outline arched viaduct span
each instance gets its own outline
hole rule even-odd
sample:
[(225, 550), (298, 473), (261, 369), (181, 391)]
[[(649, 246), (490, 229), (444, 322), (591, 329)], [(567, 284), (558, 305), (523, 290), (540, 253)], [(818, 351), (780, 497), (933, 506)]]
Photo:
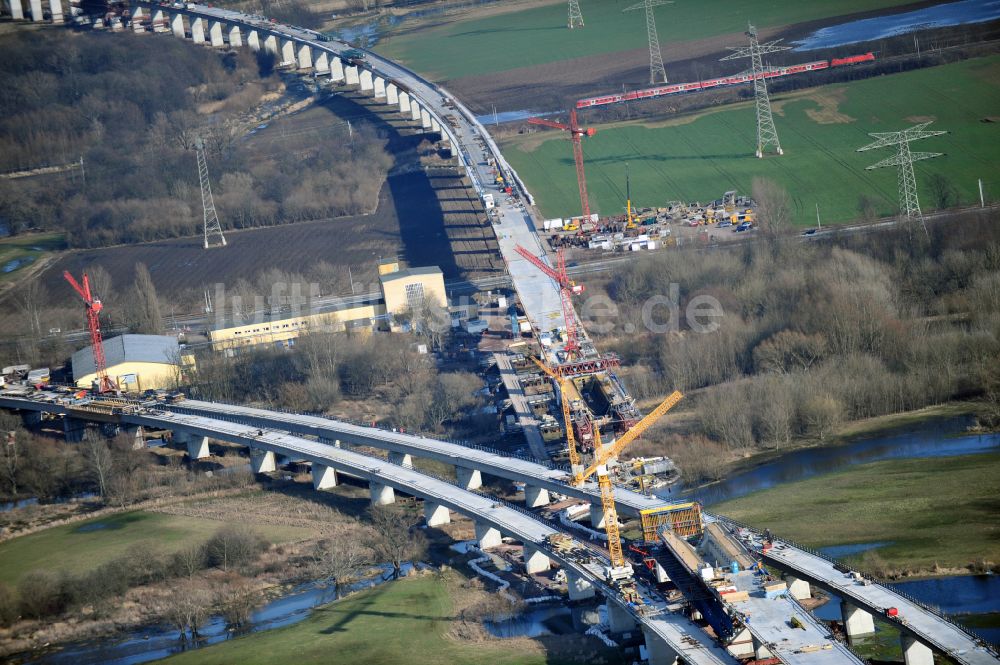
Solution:
[(544, 572), (554, 560), (566, 572), (571, 599), (589, 598), (598, 592), (608, 599), (609, 622), (613, 631), (628, 631), (640, 626), (644, 634), (652, 665), (671, 665), (681, 658), (683, 662), (701, 665), (736, 665), (738, 661), (683, 615), (671, 612), (653, 589), (639, 587), (648, 603), (644, 613), (626, 603), (603, 579), (607, 558), (575, 540), (571, 549), (552, 547), (546, 539), (560, 531), (537, 517), (483, 495), (399, 464), (368, 456), (327, 443), (280, 432), (193, 415), (169, 412), (120, 400), (112, 405), (75, 404), (50, 398), (36, 399), (0, 395), (0, 407), (17, 410), (27, 417), (39, 417), (44, 413), (64, 417), (69, 433), (85, 421), (100, 422), (127, 429), (142, 427), (170, 430), (175, 437), (207, 451), (208, 438), (249, 447), (255, 473), (275, 471), (278, 457), (311, 463), (314, 487), (319, 491), (337, 486), (339, 473), (367, 480), (373, 505), (393, 503), (396, 490), (423, 500), (427, 525), (436, 527), (449, 522), (453, 511), (472, 519), (475, 525), (476, 537), (481, 548), (497, 546), (505, 535), (524, 544), (524, 562), (528, 572)]

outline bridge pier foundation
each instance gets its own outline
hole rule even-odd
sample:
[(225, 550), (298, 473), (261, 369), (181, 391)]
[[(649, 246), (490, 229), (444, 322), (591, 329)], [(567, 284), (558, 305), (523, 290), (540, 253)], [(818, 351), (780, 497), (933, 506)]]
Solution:
[(478, 547), (483, 550), (498, 546), (502, 543), (502, 535), (499, 530), (487, 524), (479, 522), (475, 522), (475, 532), (478, 543)]
[(791, 575), (786, 575), (785, 580), (788, 587), (789, 594), (796, 600), (801, 600), (811, 598), (811, 590), (808, 581), (797, 578)]
[(842, 601), (841, 606), (845, 631), (848, 637), (849, 642), (853, 642), (855, 638), (875, 633), (873, 617), (870, 613), (858, 607)]
[(669, 646), (667, 642), (650, 630), (644, 627), (643, 633), (647, 658), (649, 665), (674, 665), (677, 661), (679, 656), (675, 650)]
[(275, 454), (271, 451), (259, 450), (251, 447), (250, 454), (252, 471), (256, 474), (260, 474), (272, 472), (276, 470), (276, 465)]
[(601, 529), (605, 528), (605, 512), (603, 506), (595, 503), (590, 504), (590, 520), (592, 528), (597, 529)]
[(175, 14), (171, 16), (171, 29), (174, 36), (182, 39), (186, 37), (184, 25), (184, 14)]
[(206, 42), (204, 25), (205, 21), (200, 17), (196, 17), (191, 19), (190, 19), (192, 39), (195, 44), (205, 44)]
[(186, 445), (188, 457), (192, 460), (197, 460), (206, 458), (210, 456), (208, 437), (197, 435), (193, 435), (186, 432), (178, 431), (173, 433), (173, 440)]
[(528, 485), (526, 485), (524, 490), (526, 507), (534, 508), (550, 504), (550, 497), (547, 489)]
[(374, 506), (388, 505), (395, 502), (394, 489), (390, 486), (379, 483), (374, 481), (370, 481), (370, 491), (371, 501)]
[(609, 601), (606, 605), (609, 628), (610, 632), (615, 633), (619, 633), (628, 632), (635, 629), (637, 625), (635, 618), (630, 613), (613, 602)]
[(315, 463), (312, 463), (311, 472), (314, 488), (316, 490), (323, 490), (332, 488), (338, 486), (338, 479), (336, 470), (331, 467)]
[(234, 48), (243, 46), (242, 34), (239, 26), (234, 24), (229, 25), (228, 34), (229, 45)]
[(546, 572), (550, 569), (551, 563), (549, 557), (532, 545), (525, 543), (523, 546), (523, 560), (527, 574), (534, 574)]
[(925, 645), (906, 633), (901, 633), (901, 641), (905, 665), (934, 665), (934, 660), (933, 651)]
[(450, 512), (447, 507), (427, 501), (425, 501), (424, 506), (425, 519), (428, 527), (434, 527), (450, 523)]
[(588, 580), (580, 576), (567, 572), (567, 582), (568, 596), (570, 600), (581, 600), (595, 597), (596, 591), (592, 583)]
[(463, 467), (456, 467), (457, 478), (461, 487), (466, 490), (472, 490), (480, 488), (482, 484), (481, 472), (476, 469), (471, 469)]
[(388, 458), (391, 463), (408, 468), (413, 468), (412, 458), (411, 455), (397, 452), (388, 452)]

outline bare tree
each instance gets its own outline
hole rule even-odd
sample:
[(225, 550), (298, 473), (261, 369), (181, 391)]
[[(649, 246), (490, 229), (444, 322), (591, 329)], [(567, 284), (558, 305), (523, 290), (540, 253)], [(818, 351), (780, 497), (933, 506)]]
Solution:
[(163, 330), (163, 322), (155, 285), (147, 267), (142, 263), (138, 263), (136, 267), (134, 292), (135, 310), (133, 314), (136, 332), (148, 334), (161, 334)]
[(252, 529), (244, 525), (233, 525), (224, 527), (215, 533), (204, 546), (210, 564), (220, 567), (224, 570), (229, 570), (230, 566), (237, 567), (246, 565), (256, 558), (267, 546), (266, 542)]
[(354, 540), (345, 538), (337, 538), (330, 540), (324, 540), (317, 544), (313, 555), (314, 561), (320, 576), (333, 586), (335, 597), (339, 598), (342, 587), (354, 581), (362, 570), (373, 562), (371, 549)]
[(182, 585), (178, 585), (168, 600), (165, 615), (170, 623), (180, 632), (183, 639), (189, 630), (192, 639), (197, 639), (201, 627), (207, 618), (212, 606), (212, 593), (192, 581)]
[(98, 487), (99, 493), (102, 498), (107, 498), (113, 471), (114, 461), (112, 453), (106, 442), (97, 437), (84, 438), (84, 453), (88, 468)]
[(373, 526), (373, 537), (371, 545), (378, 559), (393, 565), (393, 577), (398, 579), (403, 562), (420, 560), (426, 553), (427, 545), (426, 538), (423, 533), (413, 529), (419, 520), (400, 507), (392, 506), (373, 506), (370, 512)]
[(950, 179), (943, 175), (938, 173), (933, 173), (927, 179), (927, 187), (930, 192), (934, 206), (939, 209), (943, 209), (948, 208), (958, 203), (958, 191)]
[(194, 577), (205, 565), (207, 560), (205, 549), (202, 545), (190, 545), (176, 552), (173, 556), (173, 563), (177, 571), (181, 574), (186, 575), (189, 579)]
[(260, 601), (260, 593), (246, 580), (242, 578), (219, 589), (216, 595), (216, 604), (222, 612), (228, 625), (235, 628), (242, 628), (249, 624), (254, 609)]
[(752, 197), (757, 204), (756, 215), (758, 226), (764, 234), (771, 238), (775, 238), (784, 232), (791, 223), (791, 202), (787, 191), (777, 183), (769, 179), (759, 177), (755, 177), (752, 182)]
[(0, 432), (0, 436), (4, 437), (4, 444), (0, 450), (0, 464), (2, 472), (10, 491), (10, 495), (15, 497), (18, 493), (18, 481), (21, 457), (19, 449), (18, 434), (15, 430), (6, 432)]
[(40, 337), (42, 333), (41, 312), (47, 299), (47, 291), (37, 278), (29, 281), (18, 289), (18, 294), (15, 299), (17, 305), (23, 316), (29, 332), (36, 337)]

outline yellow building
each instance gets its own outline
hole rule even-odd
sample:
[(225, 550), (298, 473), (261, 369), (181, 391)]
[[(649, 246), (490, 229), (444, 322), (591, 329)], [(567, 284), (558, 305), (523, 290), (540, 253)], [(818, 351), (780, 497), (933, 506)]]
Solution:
[[(183, 362), (177, 338), (169, 336), (127, 334), (103, 340), (108, 376), (120, 390), (127, 392), (139, 392), (150, 389), (175, 388), (178, 383)], [(97, 378), (92, 346), (88, 346), (74, 353), (71, 359), (72, 371), (76, 387), (90, 388)]]
[(442, 271), (437, 266), (398, 270), (380, 275), (380, 279), (386, 313), (395, 314), (405, 310), (416, 311), (426, 303), (443, 307), (447, 307), (447, 299)]
[(299, 335), (311, 332), (344, 332), (348, 323), (352, 331), (364, 328), (365, 321), (370, 330), (372, 320), (385, 315), (385, 307), (380, 303), (370, 303), (321, 313), (248, 324), (210, 331), (209, 336), (213, 350), (222, 350), (264, 344), (291, 346)]

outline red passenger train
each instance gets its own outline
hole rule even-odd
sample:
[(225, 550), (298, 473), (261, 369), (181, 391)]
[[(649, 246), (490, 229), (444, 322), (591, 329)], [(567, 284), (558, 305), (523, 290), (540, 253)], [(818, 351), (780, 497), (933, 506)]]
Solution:
[[(609, 95), (588, 98), (577, 101), (576, 108), (580, 109), (629, 101), (735, 85), (753, 82), (753, 76), (749, 73), (723, 77), (694, 82), (674, 84)], [(767, 79), (836, 67), (874, 61), (876, 56), (871, 52), (860, 55), (816, 61), (795, 65), (774, 68), (763, 73), (763, 77)]]

